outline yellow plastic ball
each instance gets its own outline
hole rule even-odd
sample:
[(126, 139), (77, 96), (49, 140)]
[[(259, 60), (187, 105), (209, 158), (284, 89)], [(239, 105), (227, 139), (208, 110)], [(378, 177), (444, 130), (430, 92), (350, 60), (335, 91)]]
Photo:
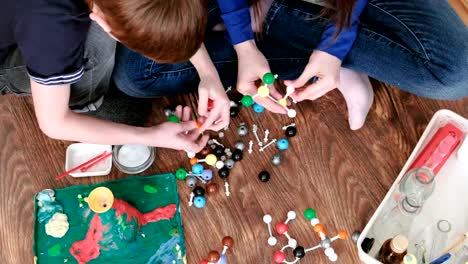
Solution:
[(278, 104), (279, 104), (284, 107), (288, 106), (287, 105), (287, 100), (283, 98), (282, 98), (278, 100)]
[(266, 86), (260, 86), (257, 91), (257, 93), (260, 97), (267, 98), (270, 93), (269, 88)]
[(205, 157), (205, 161), (207, 164), (212, 166), (216, 164), (217, 160), (217, 157), (213, 154), (209, 154)]
[(93, 190), (85, 200), (88, 204), (91, 210), (96, 213), (102, 213), (107, 212), (110, 208), (111, 210), (114, 200), (114, 196), (111, 190), (105, 187), (98, 187)]

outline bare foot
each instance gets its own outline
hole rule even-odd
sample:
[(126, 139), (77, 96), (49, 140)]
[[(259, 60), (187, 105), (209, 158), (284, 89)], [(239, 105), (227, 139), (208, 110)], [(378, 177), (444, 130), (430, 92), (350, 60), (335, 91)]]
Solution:
[(350, 127), (353, 131), (359, 129), (364, 125), (366, 118), (374, 99), (374, 93), (368, 75), (344, 68), (341, 68), (340, 77), (340, 86), (338, 89), (344, 97), (348, 108), (348, 119)]

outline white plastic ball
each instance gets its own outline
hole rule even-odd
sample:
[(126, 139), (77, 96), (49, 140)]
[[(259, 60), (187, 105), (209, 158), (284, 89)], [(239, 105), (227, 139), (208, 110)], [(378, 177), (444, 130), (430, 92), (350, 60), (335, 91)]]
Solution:
[(333, 248), (330, 247), (326, 249), (325, 250), (324, 252), (326, 256), (330, 257), (330, 256), (335, 254), (335, 252)]
[(215, 167), (218, 169), (220, 169), (224, 167), (224, 162), (220, 160), (215, 163)]
[(295, 89), (293, 86), (287, 86), (286, 91), (287, 94), (291, 94), (294, 93)]
[(188, 159), (189, 158), (191, 158), (195, 157), (196, 153), (192, 152), (187, 152)]
[(272, 222), (272, 216), (268, 214), (264, 215), (263, 219), (264, 223), (268, 224)]
[(275, 246), (277, 242), (277, 239), (274, 237), (272, 236), (268, 238), (268, 245), (273, 246)]
[(292, 109), (289, 109), (287, 113), (288, 117), (292, 118), (296, 117), (297, 113), (296, 110)]
[(287, 215), (288, 218), (292, 220), (296, 218), (297, 215), (296, 214), (294, 211), (289, 211)]
[(312, 218), (310, 222), (312, 226), (314, 226), (320, 223), (319, 219), (317, 218)]
[(334, 254), (329, 256), (329, 260), (332, 262), (336, 262), (338, 258), (337, 254)]
[(294, 239), (290, 239), (288, 242), (289, 247), (294, 248), (298, 247), (297, 246), (297, 241)]

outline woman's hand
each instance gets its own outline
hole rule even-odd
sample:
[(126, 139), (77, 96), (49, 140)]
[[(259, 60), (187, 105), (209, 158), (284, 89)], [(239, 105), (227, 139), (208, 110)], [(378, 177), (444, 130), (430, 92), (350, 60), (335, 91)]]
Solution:
[[(305, 100), (315, 100), (324, 95), (328, 92), (338, 87), (339, 86), (341, 62), (338, 58), (325, 52), (316, 50), (312, 54), (307, 65), (299, 78), (295, 80), (284, 81), (285, 85), (294, 87), (296, 90), (291, 96), (292, 99), (299, 102)], [(310, 80), (314, 77), (319, 78), (313, 83), (309, 84)]]
[[(269, 67), (268, 62), (263, 54), (257, 49), (255, 42), (252, 40), (250, 41), (243, 42), (234, 46), (238, 56), (238, 74), (237, 89), (241, 94), (254, 96), (257, 92), (257, 88), (255, 82), (262, 79), (264, 74), (271, 71)], [(256, 102), (263, 106), (270, 111), (277, 113), (281, 113), (285, 114), (286, 110), (271, 99), (259, 97), (258, 96), (254, 98)], [(283, 98), (271, 84), (270, 89), (270, 95), (276, 99)]]
[[(201, 80), (199, 85), (198, 94), (199, 94), (198, 111), (199, 115), (203, 117), (204, 121), (200, 129), (202, 131), (209, 130), (218, 131), (229, 125), (230, 119), (230, 101), (216, 72), (206, 76), (200, 76)], [(212, 105), (211, 109), (208, 109), (209, 104)]]
[(149, 145), (165, 148), (180, 150), (184, 150), (197, 153), (206, 146), (208, 139), (208, 135), (200, 136), (202, 132), (198, 129), (196, 121), (192, 120), (191, 113), (191, 109), (188, 107), (183, 107), (179, 105), (176, 109), (176, 116), (178, 116), (181, 121), (180, 123), (169, 122), (165, 122), (157, 126), (152, 127), (147, 130), (147, 138), (151, 138), (154, 140)]

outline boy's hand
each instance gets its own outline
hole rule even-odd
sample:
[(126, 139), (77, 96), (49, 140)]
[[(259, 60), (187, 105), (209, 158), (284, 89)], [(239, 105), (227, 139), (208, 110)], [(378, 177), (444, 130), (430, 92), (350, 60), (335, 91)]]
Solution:
[[(230, 119), (230, 101), (216, 72), (215, 74), (203, 75), (200, 76), (201, 81), (200, 82), (198, 92), (199, 95), (198, 110), (199, 115), (205, 119), (200, 129), (202, 132), (208, 129), (209, 130), (218, 131), (229, 125)], [(212, 108), (208, 110), (209, 100), (211, 100), (213, 104)]]
[[(264, 74), (271, 72), (268, 62), (263, 54), (257, 49), (255, 42), (252, 40), (235, 45), (235, 48), (238, 55), (238, 73), (237, 90), (244, 95), (255, 95), (257, 92), (257, 88), (255, 82), (262, 79)], [(257, 97), (255, 97), (255, 101), (270, 111), (277, 113), (286, 114), (286, 110), (275, 102), (268, 98)], [(273, 85), (270, 85), (270, 95), (276, 99), (282, 98), (282, 95), (275, 89)]]
[(206, 146), (208, 139), (207, 135), (200, 137), (201, 132), (197, 127), (197, 123), (192, 120), (190, 107), (183, 107), (179, 105), (176, 108), (176, 115), (181, 121), (180, 123), (166, 122), (154, 127), (149, 128), (150, 137), (158, 141), (152, 144), (158, 147), (189, 151), (197, 153)]
[[(324, 95), (328, 92), (338, 87), (339, 86), (341, 62), (338, 58), (325, 52), (316, 50), (312, 54), (307, 65), (299, 78), (293, 81), (285, 81), (284, 83), (288, 86), (292, 86), (296, 88), (296, 91), (290, 97), (299, 102), (305, 100), (315, 100)], [(308, 83), (314, 76), (319, 77), (317, 81), (311, 84)]]

